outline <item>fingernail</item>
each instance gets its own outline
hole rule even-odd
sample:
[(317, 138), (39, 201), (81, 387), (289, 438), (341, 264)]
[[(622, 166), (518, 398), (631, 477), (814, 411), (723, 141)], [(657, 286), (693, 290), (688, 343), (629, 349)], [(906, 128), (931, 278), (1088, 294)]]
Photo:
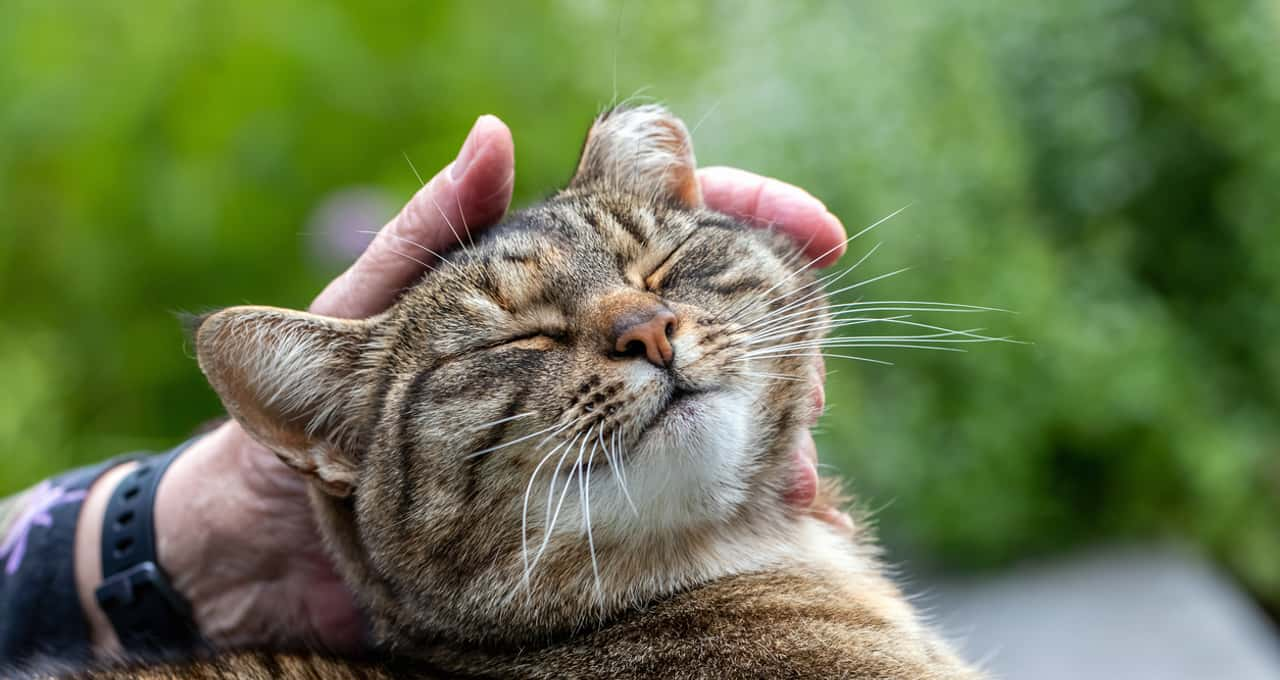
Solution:
[(475, 158), (479, 149), (479, 143), (475, 140), (477, 128), (482, 117), (476, 119), (466, 138), (455, 161), (451, 166), (450, 174), (452, 179), (456, 181), (461, 179), (465, 174), (470, 165)]

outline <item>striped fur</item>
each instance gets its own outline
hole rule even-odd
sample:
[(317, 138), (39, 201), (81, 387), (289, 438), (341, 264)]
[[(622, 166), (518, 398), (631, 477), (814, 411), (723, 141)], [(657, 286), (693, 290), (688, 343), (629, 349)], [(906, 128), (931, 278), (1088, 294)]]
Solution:
[[(811, 359), (803, 356), (747, 357), (767, 314), (786, 312), (794, 321), (767, 341), (778, 346), (822, 335), (826, 302), (789, 241), (702, 207), (685, 126), (659, 107), (640, 107), (602, 115), (588, 138), (578, 173), (565, 191), (512, 217), (428, 275), (385, 314), (367, 321), (338, 321), (267, 308), (234, 308), (210, 316), (196, 330), (199, 362), (233, 417), (290, 465), (316, 480), (312, 495), (325, 537), (342, 574), (369, 614), (383, 660), (339, 660), (318, 655), (232, 654), (193, 664), (97, 671), (90, 678), (314, 677), (693, 678), (783, 677), (942, 678), (975, 677), (919, 619), (881, 570), (870, 537), (846, 535), (786, 503), (792, 442), (813, 416), (807, 381)], [(612, 350), (609, 331), (621, 310), (659, 299), (679, 316), (670, 340), (676, 359), (670, 372)]]

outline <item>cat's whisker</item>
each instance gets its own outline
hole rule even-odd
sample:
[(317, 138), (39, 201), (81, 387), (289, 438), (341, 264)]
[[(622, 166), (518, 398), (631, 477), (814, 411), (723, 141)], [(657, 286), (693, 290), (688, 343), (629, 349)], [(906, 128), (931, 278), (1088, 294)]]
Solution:
[[(1010, 310), (999, 308), (956, 303), (951, 303), (931, 301), (897, 300), (877, 300), (846, 303), (838, 306), (853, 305), (925, 305), (933, 307), (951, 308), (955, 311), (982, 312), (994, 312), (1016, 314), (1016, 312)], [(933, 311), (944, 311), (942, 310), (929, 310)]]
[(591, 524), (590, 500), (591, 474), (594, 457), (598, 449), (597, 443), (593, 443), (590, 453), (587, 458), (585, 472), (579, 475), (579, 492), (582, 500), (581, 504), (591, 561), (595, 587), (598, 595), (602, 593), (602, 589)]
[[(829, 328), (833, 330), (838, 328), (875, 322), (902, 325), (938, 331), (938, 333), (930, 334), (898, 336), (877, 335), (873, 336), (834, 336), (826, 338), (814, 338), (807, 341), (834, 341), (867, 339), (884, 340), (908, 339), (917, 340), (953, 336), (962, 336), (985, 342), (1019, 342), (1008, 338), (997, 338), (979, 334), (980, 329), (956, 330), (916, 321), (911, 321), (905, 315), (896, 317), (878, 317), (830, 324)], [(797, 330), (786, 331), (752, 338), (743, 345), (760, 344), (774, 338), (795, 334)], [(821, 328), (827, 325), (822, 321), (814, 321), (815, 328)]]
[(749, 323), (747, 327), (756, 326), (780, 313), (811, 302), (816, 299), (833, 296), (898, 275), (909, 270), (909, 266), (860, 281), (831, 291), (819, 290), (804, 299), (795, 301)]
[(571, 449), (567, 449), (560, 459), (552, 476), (548, 501), (548, 511), (549, 517), (545, 526), (543, 540), (538, 552), (535, 556), (530, 569), (534, 569), (549, 544), (551, 536), (570, 488), (573, 482), (575, 474), (578, 474), (579, 466), (585, 451), (585, 445), (595, 427), (593, 424), (581, 439), (577, 461), (570, 469), (569, 476), (565, 481), (563, 489), (555, 508), (554, 514), (551, 514), (550, 502), (555, 490), (555, 481), (559, 474), (559, 470)]
[(433, 205), (441, 217), (445, 222), (455, 239), (455, 242), (461, 247), (463, 244), (462, 239), (460, 235), (445, 212), (441, 207), (433, 195), (430, 196)]
[[(588, 411), (565, 423), (565, 425), (560, 429), (563, 429), (578, 425), (584, 421), (596, 416), (596, 414)], [(542, 446), (559, 431), (548, 434), (548, 435), (538, 442), (537, 446)]]
[[(796, 310), (771, 319), (776, 323), (800, 316), (819, 316), (825, 311), (833, 314), (852, 313), (867, 313), (891, 311), (930, 313), (967, 313), (990, 312), (1006, 312), (1002, 309), (962, 305), (947, 305), (943, 303), (935, 303), (904, 301), (860, 301), (846, 303), (830, 304), (819, 310), (807, 309)], [(837, 313), (832, 310), (842, 310)]]
[[(454, 191), (455, 204), (466, 235), (469, 246), (474, 249), (475, 244), (468, 224), (465, 216), (465, 212), (462, 207), (460, 201), (460, 196), (458, 191)], [(460, 238), (458, 240), (459, 247), (465, 250)]]
[(465, 431), (472, 432), (488, 429), (497, 425), (517, 420), (531, 416), (536, 415), (536, 412), (532, 411), (506, 417), (469, 428)]
[(528, 544), (528, 510), (533, 487), (540, 469), (553, 455), (563, 447), (567, 446), (571, 447), (574, 440), (570, 439), (556, 445), (541, 459), (532, 472), (524, 494), (521, 521), (522, 555), (524, 570), (524, 582), (527, 589), (529, 587), (531, 573), (530, 568)]
[(430, 271), (434, 272), (439, 271), (429, 264), (419, 259), (393, 248), (388, 249), (395, 254), (419, 265)]
[[(820, 352), (798, 352), (773, 355), (764, 358), (808, 358), (823, 357), (849, 359), (882, 365), (893, 366), (893, 362), (857, 356)], [(730, 360), (734, 362), (748, 361), (754, 358), (762, 358), (760, 357), (741, 357)]]
[(610, 468), (610, 472), (619, 488), (634, 512), (636, 510), (620, 474), (621, 457), (618, 453), (616, 444), (620, 430), (616, 428), (610, 434), (608, 445), (603, 441), (602, 432), (596, 434)]
[(899, 335), (840, 336), (811, 338), (788, 343), (782, 343), (767, 347), (747, 351), (745, 354), (749, 355), (802, 346), (834, 346), (881, 342), (921, 342), (930, 344), (935, 343), (968, 343), (1009, 341), (1004, 338), (993, 338), (981, 335), (975, 332), (982, 329), (973, 329), (962, 331), (943, 329), (943, 332), (929, 334)]
[(406, 161), (418, 182), (420, 187), (425, 187), (426, 183), (414, 164), (405, 151), (402, 151), (402, 155)]
[[(877, 251), (881, 244), (878, 243), (852, 265), (839, 272), (833, 272), (817, 277), (812, 281), (794, 290), (783, 293), (772, 298), (766, 298), (770, 293), (788, 281), (803, 269), (798, 269), (791, 275), (767, 289), (763, 293), (748, 300), (741, 309), (728, 318), (724, 323), (729, 323), (740, 317), (744, 311), (757, 307), (764, 307), (767, 312), (769, 305), (777, 303), (816, 287), (817, 291), (806, 295), (805, 300), (809, 300), (822, 296), (826, 287), (856, 269), (868, 259)], [(756, 323), (761, 319), (743, 323), (748, 327)]]
[(755, 334), (747, 336), (746, 340), (739, 344), (748, 346), (777, 341), (777, 339), (802, 333), (816, 331), (827, 332), (849, 327), (879, 322), (885, 322), (906, 319), (910, 315), (902, 315), (895, 317), (846, 317), (833, 320), (829, 318), (805, 319)]
[(805, 379), (794, 376), (768, 372), (754, 371), (734, 371), (734, 375), (739, 375), (749, 377), (799, 382), (805, 382)]
[[(406, 152), (402, 151), (402, 155), (410, 167), (415, 177), (419, 183), (420, 187), (425, 187), (427, 184)], [(452, 225), (437, 204), (436, 207), (444, 218), (450, 229), (454, 234), (455, 238), (460, 246), (462, 245), (461, 239), (454, 230)], [(465, 217), (463, 213), (459, 202), (459, 214), (463, 215), (464, 225), (465, 223)], [(459, 200), (457, 194), (455, 191), (455, 200)], [(433, 204), (435, 201), (434, 196), (432, 198)]]
[[(798, 313), (811, 313), (815, 310), (804, 308), (795, 310), (817, 300), (826, 307), (825, 300), (828, 296), (827, 287), (833, 284), (845, 275), (854, 270), (873, 254), (880, 244), (878, 244), (850, 267), (840, 272), (834, 272), (818, 278), (802, 287), (766, 300), (755, 300), (749, 303), (757, 307), (764, 307), (764, 312), (749, 321), (742, 322), (743, 328), (753, 328), (761, 325), (766, 321), (779, 318), (779, 315), (787, 316)], [(775, 303), (784, 303), (779, 308), (771, 310), (768, 308)], [(802, 294), (800, 298), (785, 302), (788, 298)]]
[(615, 430), (613, 437), (615, 443), (613, 449), (617, 472), (620, 478), (620, 485), (625, 499), (632, 510), (635, 516), (639, 516), (639, 512), (629, 492), (627, 479), (624, 464), (624, 453), (621, 448), (622, 442), (622, 435), (621, 430)]
[[(898, 342), (888, 342), (886, 343), (865, 343), (841, 345), (816, 345), (808, 347), (800, 347), (788, 348), (793, 350), (814, 348), (831, 349), (849, 349), (853, 348), (864, 349), (918, 349), (936, 351), (965, 352), (965, 349), (947, 346), (928, 344), (917, 344)], [(770, 358), (779, 356), (770, 352), (762, 352), (746, 358)], [(779, 350), (785, 352), (789, 350)]]
[[(547, 438), (553, 436), (560, 431), (567, 428), (580, 420), (580, 419), (562, 424), (554, 423), (547, 427), (506, 442), (489, 447), (475, 452), (468, 455), (468, 459), (476, 457), (511, 446), (548, 432), (554, 430)], [(538, 445), (545, 443), (546, 439)]]
[[(357, 230), (357, 233), (372, 235), (376, 236), (382, 234), (397, 241), (417, 248), (427, 253), (448, 264), (454, 264), (450, 260), (439, 253), (415, 241), (392, 233), (388, 230), (384, 228), (383, 232), (379, 232), (370, 230)], [(418, 260), (414, 260), (434, 271), (438, 271), (429, 265)]]
[[(845, 246), (906, 210), (911, 204), (909, 203), (868, 226), (842, 242), (837, 244), (813, 259), (802, 268), (798, 269), (768, 290), (774, 289), (798, 275), (840, 248)], [(878, 245), (870, 251), (860, 260), (858, 265), (880, 246)]]
[[(832, 272), (815, 277), (813, 281), (798, 290), (788, 291), (772, 297), (766, 297), (786, 281), (779, 282), (764, 291), (738, 303), (730, 301), (719, 307), (713, 311), (713, 316), (719, 317), (725, 315), (728, 309), (732, 311), (723, 323), (729, 323), (746, 311), (759, 306), (765, 306), (782, 300), (814, 285), (822, 285), (833, 277), (838, 276), (840, 272)], [(801, 269), (798, 265), (799, 261), (803, 256), (804, 249), (795, 250), (782, 260), (783, 269)], [(766, 228), (770, 230), (775, 230), (776, 222), (771, 222)], [(814, 235), (811, 235), (805, 247), (811, 242)]]

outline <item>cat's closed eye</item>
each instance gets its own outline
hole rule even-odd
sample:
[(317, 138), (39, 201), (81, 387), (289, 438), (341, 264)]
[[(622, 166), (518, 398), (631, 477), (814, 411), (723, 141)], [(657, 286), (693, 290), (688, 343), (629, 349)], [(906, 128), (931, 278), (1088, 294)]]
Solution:
[(554, 328), (548, 328), (528, 332), (524, 332), (504, 338), (480, 348), (482, 350), (509, 349), (548, 350), (564, 345), (569, 339), (568, 333), (564, 329)]
[(567, 337), (561, 333), (552, 333), (548, 332), (523, 335), (506, 340), (491, 348), (498, 349), (514, 349), (540, 351), (546, 351), (562, 346)]
[(656, 293), (661, 290), (663, 281), (667, 274), (678, 259), (677, 257), (688, 245), (691, 239), (686, 239), (670, 251), (644, 279), (643, 286), (645, 290)]

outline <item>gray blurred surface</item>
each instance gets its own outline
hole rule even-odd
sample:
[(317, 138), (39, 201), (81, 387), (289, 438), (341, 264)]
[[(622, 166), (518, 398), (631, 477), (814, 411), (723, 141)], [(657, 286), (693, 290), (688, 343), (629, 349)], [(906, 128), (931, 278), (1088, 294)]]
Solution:
[(1012, 680), (1139, 679), (1280, 680), (1280, 635), (1270, 620), (1212, 565), (1186, 551), (1171, 547), (1131, 548), (1106, 549), (1052, 563), (1025, 566), (978, 581), (941, 583), (928, 588), (918, 601), (971, 661), (979, 662), (994, 675)]

